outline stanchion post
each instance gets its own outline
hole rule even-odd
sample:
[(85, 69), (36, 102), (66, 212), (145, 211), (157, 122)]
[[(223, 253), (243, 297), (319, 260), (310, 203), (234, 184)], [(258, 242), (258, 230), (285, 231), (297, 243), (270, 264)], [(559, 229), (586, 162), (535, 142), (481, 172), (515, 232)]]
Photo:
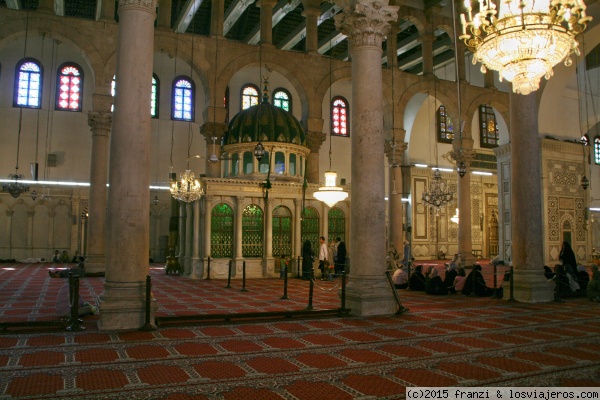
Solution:
[(142, 331), (153, 331), (157, 329), (156, 326), (152, 325), (150, 320), (151, 314), (151, 291), (152, 287), (151, 280), (151, 276), (147, 274), (146, 279), (146, 287), (145, 310), (145, 324), (137, 330)]
[(227, 286), (224, 288), (231, 288), (231, 284), (232, 266), (232, 260), (229, 260), (228, 269), (228, 277)]
[(493, 297), (497, 299), (498, 298), (497, 281), (497, 266), (495, 262), (493, 262), (493, 273), (494, 291), (494, 295)]
[(341, 280), (341, 304), (340, 313), (342, 314), (346, 314), (347, 312), (345, 304), (346, 302), (346, 277), (345, 268), (340, 272), (342, 273)]
[(211, 270), (211, 258), (212, 257), (208, 256), (207, 261), (207, 278), (206, 276), (205, 280), (211, 280), (210, 274)]
[(297, 261), (297, 278), (301, 278), (301, 258), (302, 257), (298, 256)]
[(313, 302), (314, 282), (314, 269), (311, 268), (310, 274), (309, 291), (309, 301), (306, 310), (313, 310)]
[(408, 260), (407, 265), (408, 272), (407, 270), (408, 277), (408, 282), (407, 280), (408, 285), (408, 289), (410, 289), (411, 273), (412, 265), (412, 261), (410, 260)]
[(508, 300), (509, 301), (515, 301), (514, 296), (514, 267), (512, 266), (510, 266), (510, 296)]
[(70, 293), (71, 309), (71, 313), (70, 317), (69, 324), (66, 329), (69, 331), (81, 331), (86, 329), (80, 325), (79, 314), (79, 277), (74, 276), (70, 272), (69, 277), (69, 281), (73, 283), (69, 286), (72, 287), (72, 297)]
[(242, 289), (239, 291), (244, 292), (246, 292), (247, 291), (246, 286), (246, 262), (244, 259), (243, 263), (242, 276)]
[(284, 262), (284, 267), (283, 265), (284, 273), (284, 292), (282, 297), (280, 298), (283, 299), (289, 299), (288, 292), (288, 278), (287, 263)]

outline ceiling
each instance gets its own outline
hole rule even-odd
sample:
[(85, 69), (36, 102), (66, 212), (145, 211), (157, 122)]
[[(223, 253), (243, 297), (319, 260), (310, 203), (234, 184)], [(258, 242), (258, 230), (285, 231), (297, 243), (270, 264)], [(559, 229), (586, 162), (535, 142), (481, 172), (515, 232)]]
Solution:
[[(305, 52), (305, 19), (302, 15), (304, 8), (300, 0), (280, 0), (273, 9), (273, 27), (272, 42), (278, 48), (291, 51)], [(258, 45), (260, 37), (260, 10), (252, 0), (225, 0), (224, 34), (227, 39)], [(209, 36), (212, 0), (172, 0), (172, 12), (171, 25), (176, 32)], [(348, 42), (344, 34), (336, 31), (333, 16), (340, 12), (340, 8), (331, 2), (321, 2), (322, 14), (318, 21), (318, 52), (339, 59), (348, 59)], [(422, 71), (421, 43), (417, 40), (419, 35), (416, 27), (411, 22), (402, 20), (399, 24), (400, 30), (397, 36), (398, 65), (402, 71), (419, 75)], [(96, 0), (53, 0), (64, 16), (95, 20), (97, 11)], [(454, 60), (454, 52), (450, 38), (445, 31), (439, 29), (434, 32), (435, 38), (433, 45), (435, 69)], [(37, 9), (39, 0), (0, 0), (0, 8), (31, 10)], [(432, 7), (439, 9), (442, 4), (437, 0), (426, 0), (421, 6), (428, 9)], [(387, 63), (386, 42), (384, 42), (383, 65)]]

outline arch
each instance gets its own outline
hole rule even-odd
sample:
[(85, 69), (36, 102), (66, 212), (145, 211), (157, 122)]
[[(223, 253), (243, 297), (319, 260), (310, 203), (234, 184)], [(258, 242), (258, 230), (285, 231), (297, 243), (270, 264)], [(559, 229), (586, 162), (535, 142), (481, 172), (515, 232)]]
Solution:
[(332, 240), (335, 241), (337, 237), (341, 237), (342, 241), (346, 241), (346, 215), (343, 210), (337, 207), (332, 207), (328, 212), (328, 242)]
[(292, 113), (292, 97), (290, 93), (287, 89), (281, 87), (274, 90), (272, 96), (272, 104), (277, 107), (281, 108), (291, 113)]
[(242, 257), (263, 257), (264, 231), (264, 211), (256, 204), (250, 204), (245, 206), (242, 212)]
[(220, 203), (212, 207), (211, 212), (211, 223), (210, 252), (211, 257), (216, 258), (233, 258), (234, 229), (234, 218), (233, 209), (228, 205), (224, 203)]
[(304, 207), (304, 210), (302, 214), (301, 241), (303, 243), (307, 240), (311, 243), (311, 247), (313, 250), (313, 252), (317, 251), (319, 244), (319, 238), (321, 230), (320, 227), (320, 216), (318, 210), (312, 206)]
[[(333, 66), (331, 73), (326, 74), (319, 83), (315, 92), (315, 98), (314, 100), (315, 104), (311, 104), (311, 117), (318, 118), (323, 118), (322, 111), (322, 104), (331, 87), (339, 81), (347, 81), (351, 80), (351, 67), (347, 66), (339, 67)], [(341, 61), (336, 60), (332, 60), (333, 63), (341, 63)], [(330, 104), (328, 100), (326, 104)]]
[[(174, 78), (172, 86), (171, 109), (171, 119), (179, 121), (186, 121), (195, 122), (195, 110), (196, 88), (194, 81), (191, 77), (181, 75)], [(190, 106), (186, 105), (186, 99), (190, 99)]]
[(288, 257), (292, 256), (293, 226), (292, 212), (289, 208), (283, 205), (279, 205), (274, 208), (272, 214), (272, 242), (273, 256), (278, 257)]
[[(508, 96), (497, 91), (490, 92), (481, 94), (475, 97), (468, 103), (464, 113), (464, 121), (471, 121), (471, 123), (465, 125), (463, 133), (464, 133), (464, 137), (472, 138), (472, 133), (473, 129), (472, 122), (474, 117), (478, 112), (480, 104), (489, 104), (498, 112), (508, 127), (510, 127), (510, 115), (508, 101)], [(508, 133), (510, 138), (510, 130)], [(478, 133), (478, 126), (477, 131)]]

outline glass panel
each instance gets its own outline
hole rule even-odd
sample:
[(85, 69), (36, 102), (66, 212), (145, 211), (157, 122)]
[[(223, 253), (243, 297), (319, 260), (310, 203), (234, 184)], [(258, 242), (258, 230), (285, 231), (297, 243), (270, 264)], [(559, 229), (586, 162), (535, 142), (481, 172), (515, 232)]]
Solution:
[(295, 176), (296, 174), (296, 154), (290, 154), (289, 159), (289, 173), (291, 176)]
[(347, 112), (348, 106), (346, 101), (343, 98), (335, 97), (332, 102), (331, 118), (332, 122), (332, 134), (337, 135), (344, 136), (348, 136), (348, 129)]
[(252, 174), (253, 172), (253, 154), (250, 152), (245, 152), (243, 155), (244, 174)]
[(173, 119), (180, 120), (191, 121), (192, 119), (193, 86), (190, 80), (186, 79), (179, 79), (174, 85), (173, 108)]
[(234, 229), (233, 218), (233, 211), (227, 204), (221, 203), (213, 208), (211, 214), (211, 252), (210, 256), (214, 258), (231, 258), (233, 255), (233, 233)]
[(15, 101), (17, 106), (36, 108), (39, 108), (40, 104), (41, 88), (41, 68), (36, 62), (30, 61), (26, 61), (19, 67), (18, 74), (17, 89), (15, 95)]
[(249, 205), (243, 210), (242, 223), (242, 257), (263, 257), (263, 211), (256, 205)]
[(258, 92), (256, 88), (252, 86), (247, 86), (242, 89), (242, 110), (244, 110), (258, 104)]
[(232, 165), (232, 174), (233, 176), (237, 176), (239, 173), (239, 155), (238, 153), (234, 153), (232, 156), (232, 161), (231, 159)]
[(318, 213), (315, 209), (311, 207), (306, 207), (304, 211), (302, 219), (302, 241), (303, 245), (306, 240), (309, 240), (311, 244), (311, 248), (315, 254), (318, 254), (319, 245), (320, 229), (320, 222)]
[(596, 137), (594, 141), (595, 163), (596, 164), (600, 164), (600, 137)]
[(285, 172), (285, 156), (283, 152), (276, 152), (275, 157), (275, 173), (278, 174), (284, 174)]
[(329, 234), (328, 242), (335, 239), (339, 236), (344, 242), (345, 236), (345, 214), (341, 209), (337, 208), (331, 208), (328, 213), (328, 236)]
[(267, 151), (265, 151), (265, 153), (261, 160), (260, 159), (259, 168), (259, 173), (263, 174), (267, 174), (269, 171), (269, 152)]
[(151, 100), (151, 116), (154, 118), (158, 117), (158, 112), (157, 108), (158, 102), (158, 83), (155, 77), (153, 75), (152, 79)]
[(273, 212), (273, 229), (272, 236), (273, 240), (272, 244), (273, 248), (273, 256), (278, 257), (283, 257), (281, 256), (290, 257), (292, 254), (292, 222), (290, 210), (284, 206), (277, 206)]
[(290, 110), (290, 100), (288, 94), (284, 91), (280, 90), (275, 92), (273, 98), (273, 105), (280, 108), (284, 109), (284, 110), (289, 112)]

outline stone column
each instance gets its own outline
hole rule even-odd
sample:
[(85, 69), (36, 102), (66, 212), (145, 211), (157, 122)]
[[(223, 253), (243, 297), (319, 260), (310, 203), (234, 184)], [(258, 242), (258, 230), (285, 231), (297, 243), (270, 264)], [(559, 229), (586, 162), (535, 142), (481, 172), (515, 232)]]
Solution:
[(192, 262), (191, 273), (190, 278), (195, 279), (201, 279), (203, 275), (203, 271), (202, 264), (200, 257), (201, 232), (201, 198), (193, 203), (193, 241), (192, 248), (193, 246)]
[(542, 206), (542, 184), (541, 147), (537, 123), (538, 108), (535, 93), (525, 96), (516, 94), (511, 91), (509, 95), (510, 105), (510, 126), (512, 167), (511, 174), (512, 246), (512, 261), (514, 268), (514, 298), (519, 301), (526, 302), (543, 302), (552, 300), (554, 285), (550, 285), (544, 277), (542, 268), (544, 264), (543, 247), (544, 236)]
[(186, 244), (185, 245), (184, 268), (184, 275), (191, 275), (192, 268), (191, 264), (192, 259), (193, 233), (193, 221), (194, 217), (193, 210), (193, 203), (188, 201), (185, 205), (186, 209), (185, 240)]
[[(466, 173), (462, 178), (458, 176), (458, 205), (459, 213), (458, 236), (458, 253), (463, 266), (472, 266), (476, 261), (472, 254), (472, 232), (471, 209), (471, 194), (470, 190), (471, 176), (470, 163), (474, 155), (472, 150), (473, 140), (466, 138), (462, 138), (462, 159), (465, 163), (466, 167)], [(457, 139), (455, 146), (460, 146)]]
[(298, 257), (302, 256), (302, 232), (301, 228), (302, 224), (302, 199), (294, 199), (295, 211), (294, 236), (294, 241), (293, 254), (291, 255), (294, 259), (292, 270), (294, 273), (293, 277), (299, 274), (297, 263)]
[(260, 7), (260, 22), (261, 26), (260, 33), (260, 42), (264, 44), (272, 44), (272, 28), (273, 8), (277, 2), (276, 0), (259, 0), (256, 5)]
[(234, 250), (235, 264), (236, 268), (231, 272), (234, 275), (239, 266), (240, 270), (241, 270), (244, 257), (243, 256), (242, 244), (243, 214), (243, 203), (245, 199), (243, 196), (237, 196), (236, 199), (235, 220), (234, 237), (235, 242), (234, 246)]
[(494, 71), (488, 69), (484, 75), (484, 87), (486, 88), (493, 89), (495, 88)]
[(224, 17), (224, 0), (213, 0), (211, 4), (211, 18), (210, 35), (214, 37), (214, 36), (223, 37)]
[(398, 55), (397, 54), (397, 36), (399, 32), (399, 27), (395, 26), (391, 26), (390, 31), (387, 36), (387, 45), (386, 49), (387, 55), (387, 64), (388, 68), (394, 67), (398, 67), (397, 59)]
[[(137, 329), (145, 323), (146, 277), (149, 272), (148, 256), (149, 252), (149, 215), (150, 199), (149, 184), (150, 180), (151, 128), (148, 104), (151, 94), (151, 80), (153, 61), (154, 25), (156, 1), (139, 2), (131, 0), (119, 0), (119, 26), (116, 50), (116, 70), (117, 84), (110, 151), (107, 245), (107, 251), (104, 293), (100, 296), (100, 329)], [(155, 302), (151, 308), (150, 321), (154, 321), (154, 314), (157, 306)]]
[(272, 216), (273, 212), (273, 199), (269, 200), (265, 199), (264, 203), (264, 207), (265, 213), (264, 212), (265, 224), (265, 253), (264, 257), (265, 259), (265, 263), (263, 273), (264, 278), (268, 276), (269, 272), (273, 272), (274, 267), (273, 248), (273, 220)]
[(186, 239), (186, 219), (187, 217), (185, 203), (181, 201), (178, 201), (179, 211), (179, 236), (178, 245), (179, 243), (178, 260), (180, 265), (183, 266), (184, 273), (185, 275), (185, 251), (187, 242)]
[[(158, 4), (157, 28), (167, 29), (171, 29), (171, 18), (172, 0), (159, 0)], [(217, 1), (219, 0), (214, 0)]]
[(383, 165), (384, 153), (382, 72), (381, 66), (382, 42), (388, 30), (390, 21), (396, 21), (398, 7), (387, 5), (389, 1), (351, 0), (339, 0), (335, 2), (344, 11), (335, 17), (336, 28), (348, 36), (352, 61), (352, 93), (353, 103), (351, 119), (352, 177), (351, 225), (361, 229), (351, 229), (350, 234), (350, 255), (353, 261), (347, 291), (347, 305), (354, 315), (390, 314), (396, 311), (396, 305), (386, 278), (385, 207), (385, 190)]
[[(208, 122), (200, 127), (200, 133), (205, 137), (206, 143), (206, 173), (207, 177), (217, 178), (221, 177), (221, 161), (215, 162), (210, 162), (208, 161), (214, 150), (215, 154), (219, 157), (221, 153), (221, 141), (224, 134), (228, 128), (228, 123), (220, 123)], [(215, 145), (213, 150), (213, 144), (212, 137), (216, 137)]]
[(425, 34), (419, 38), (422, 46), (422, 57), (423, 71), (423, 75), (433, 75), (433, 42), (435, 38), (433, 34)]
[(457, 48), (458, 54), (457, 53), (456, 58), (458, 65), (458, 74), (460, 81), (461, 82), (465, 82), (467, 81), (466, 77), (465, 54), (466, 46), (462, 40), (459, 40), (457, 44)]
[(94, 273), (105, 272), (106, 264), (105, 251), (106, 229), (107, 184), (108, 166), (108, 150), (112, 119), (112, 112), (97, 112), (91, 111), (88, 115), (88, 123), (92, 132), (92, 147), (90, 177), (89, 202), (88, 207), (87, 253), (85, 257), (85, 267), (87, 272)]
[[(114, 0), (101, 0), (101, 6), (99, 18), (101, 20), (105, 20), (114, 21), (115, 19), (115, 4)], [(119, 2), (120, 6), (121, 2)]]
[(207, 265), (208, 259), (211, 255), (211, 226), (212, 196), (204, 196), (205, 205), (204, 203), (204, 243), (203, 241), (204, 248), (203, 257), (204, 265)]
[(404, 244), (403, 219), (404, 214), (402, 200), (403, 188), (402, 163), (403, 154), (407, 147), (407, 143), (400, 143), (396, 142), (394, 146), (391, 142), (386, 142), (385, 147), (388, 164), (390, 165), (388, 177), (388, 245), (394, 245), (399, 254), (403, 255)]
[(301, 15), (304, 16), (306, 21), (306, 30), (305, 45), (305, 49), (307, 53), (316, 53), (318, 50), (318, 19), (321, 13), (320, 7), (319, 9), (318, 5), (315, 7), (306, 6), (309, 1), (303, 0), (304, 10)]
[(313, 131), (309, 131), (307, 135), (307, 145), (311, 150), (307, 157), (308, 157), (307, 168), (305, 174), (309, 183), (319, 183), (320, 181), (324, 181), (324, 177), (320, 177), (319, 164), (319, 151), (321, 147), (327, 136), (327, 134), (320, 132)]

